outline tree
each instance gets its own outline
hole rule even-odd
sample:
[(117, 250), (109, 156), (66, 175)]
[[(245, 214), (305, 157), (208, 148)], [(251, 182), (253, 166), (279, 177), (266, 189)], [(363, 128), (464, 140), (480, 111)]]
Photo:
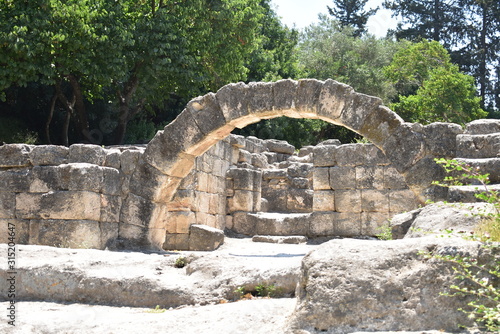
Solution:
[(327, 6), (329, 14), (339, 21), (342, 27), (350, 27), (355, 28), (353, 32), (354, 36), (360, 36), (366, 32), (366, 24), (370, 16), (374, 15), (378, 10), (380, 8), (371, 9), (367, 11), (364, 11), (364, 7), (365, 7), (368, 0), (333, 0), (334, 4), (334, 7)]
[(453, 122), (462, 124), (487, 115), (480, 107), (480, 97), (476, 97), (473, 77), (460, 73), (458, 66), (451, 63), (449, 54), (438, 42), (424, 40), (420, 42), (412, 44), (396, 53), (390, 65), (385, 68), (385, 73), (393, 82), (398, 89), (400, 95), (397, 101), (390, 105), (392, 109), (406, 120), (412, 122), (429, 123), (439, 121)]

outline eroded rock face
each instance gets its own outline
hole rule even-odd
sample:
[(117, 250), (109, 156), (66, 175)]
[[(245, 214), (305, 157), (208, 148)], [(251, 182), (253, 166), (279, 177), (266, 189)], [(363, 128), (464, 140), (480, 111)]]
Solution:
[(302, 277), (297, 289), (298, 303), (295, 311), (290, 320), (287, 333), (350, 333), (358, 331), (411, 331), (435, 329), (451, 331), (458, 330), (457, 324), (468, 326), (472, 322), (458, 309), (469, 302), (466, 297), (447, 297), (439, 294), (448, 291), (453, 281), (453, 271), (450, 264), (433, 259), (427, 260), (419, 252), (431, 252), (443, 255), (466, 254), (475, 257), (483, 256), (478, 243), (464, 240), (460, 238), (438, 238), (430, 237), (389, 241), (377, 241), (346, 239), (329, 241), (310, 253), (303, 259), (301, 271)]

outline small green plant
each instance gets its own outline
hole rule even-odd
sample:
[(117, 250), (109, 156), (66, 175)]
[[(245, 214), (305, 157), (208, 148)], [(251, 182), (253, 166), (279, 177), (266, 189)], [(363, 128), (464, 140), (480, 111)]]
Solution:
[(167, 310), (163, 308), (162, 307), (161, 309), (159, 305), (155, 305), (157, 306), (153, 309), (145, 311), (147, 312), (145, 313), (163, 313)]
[(381, 240), (391, 240), (393, 239), (392, 230), (390, 223), (385, 223), (385, 224), (381, 226), (377, 229), (380, 232), (376, 234), (376, 237)]
[(276, 290), (276, 286), (273, 284), (269, 284), (261, 283), (255, 287), (255, 290), (257, 294), (257, 296), (262, 297), (273, 297), (275, 294)]
[(184, 257), (180, 257), (178, 258), (177, 258), (174, 264), (175, 267), (178, 268), (184, 268), (187, 264), (187, 259)]

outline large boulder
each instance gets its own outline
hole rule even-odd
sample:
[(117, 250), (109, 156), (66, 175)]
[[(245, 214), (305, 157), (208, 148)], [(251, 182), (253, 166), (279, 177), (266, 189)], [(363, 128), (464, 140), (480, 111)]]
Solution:
[(301, 271), (302, 276), (296, 292), (298, 300), (296, 309), (289, 321), (288, 333), (302, 334), (311, 333), (350, 333), (358, 331), (409, 331), (436, 330), (457, 331), (459, 325), (470, 326), (472, 321), (457, 309), (467, 304), (471, 297), (451, 297), (440, 294), (450, 290), (450, 286), (454, 281), (454, 273), (451, 264), (433, 258), (429, 259), (420, 253), (427, 252), (443, 255), (463, 254), (482, 259), (487, 256), (477, 242), (467, 241), (462, 238), (439, 238), (430, 237), (387, 241), (344, 239), (331, 240), (310, 253), (303, 259)]

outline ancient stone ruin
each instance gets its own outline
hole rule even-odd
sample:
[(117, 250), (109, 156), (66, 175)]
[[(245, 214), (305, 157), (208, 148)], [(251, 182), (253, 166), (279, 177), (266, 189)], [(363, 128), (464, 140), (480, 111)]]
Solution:
[[(146, 145), (107, 147), (79, 144), (68, 147), (13, 144), (0, 146), (0, 228), (5, 231), (9, 222), (15, 223), (18, 243), (77, 248), (213, 250), (223, 242), (225, 229), (246, 235), (298, 235), (310, 237), (345, 236), (373, 236), (383, 224), (395, 214), (415, 209), (427, 199), (448, 199), (459, 201), (473, 197), (466, 189), (436, 189), (431, 182), (443, 178), (444, 172), (434, 161), (434, 157), (462, 158), (490, 173), (493, 183), (499, 183), (500, 122), (484, 120), (469, 123), (464, 129), (458, 124), (436, 123), (425, 126), (405, 122), (396, 114), (383, 105), (380, 99), (354, 92), (352, 88), (332, 80), (283, 80), (273, 83), (230, 84), (213, 93), (193, 99), (179, 116)], [(373, 144), (342, 144), (333, 140), (299, 150), (285, 142), (230, 135), (231, 131), (259, 121), (280, 116), (319, 119), (354, 130)], [(0, 233), (0, 242), (4, 242), (8, 233)]]

